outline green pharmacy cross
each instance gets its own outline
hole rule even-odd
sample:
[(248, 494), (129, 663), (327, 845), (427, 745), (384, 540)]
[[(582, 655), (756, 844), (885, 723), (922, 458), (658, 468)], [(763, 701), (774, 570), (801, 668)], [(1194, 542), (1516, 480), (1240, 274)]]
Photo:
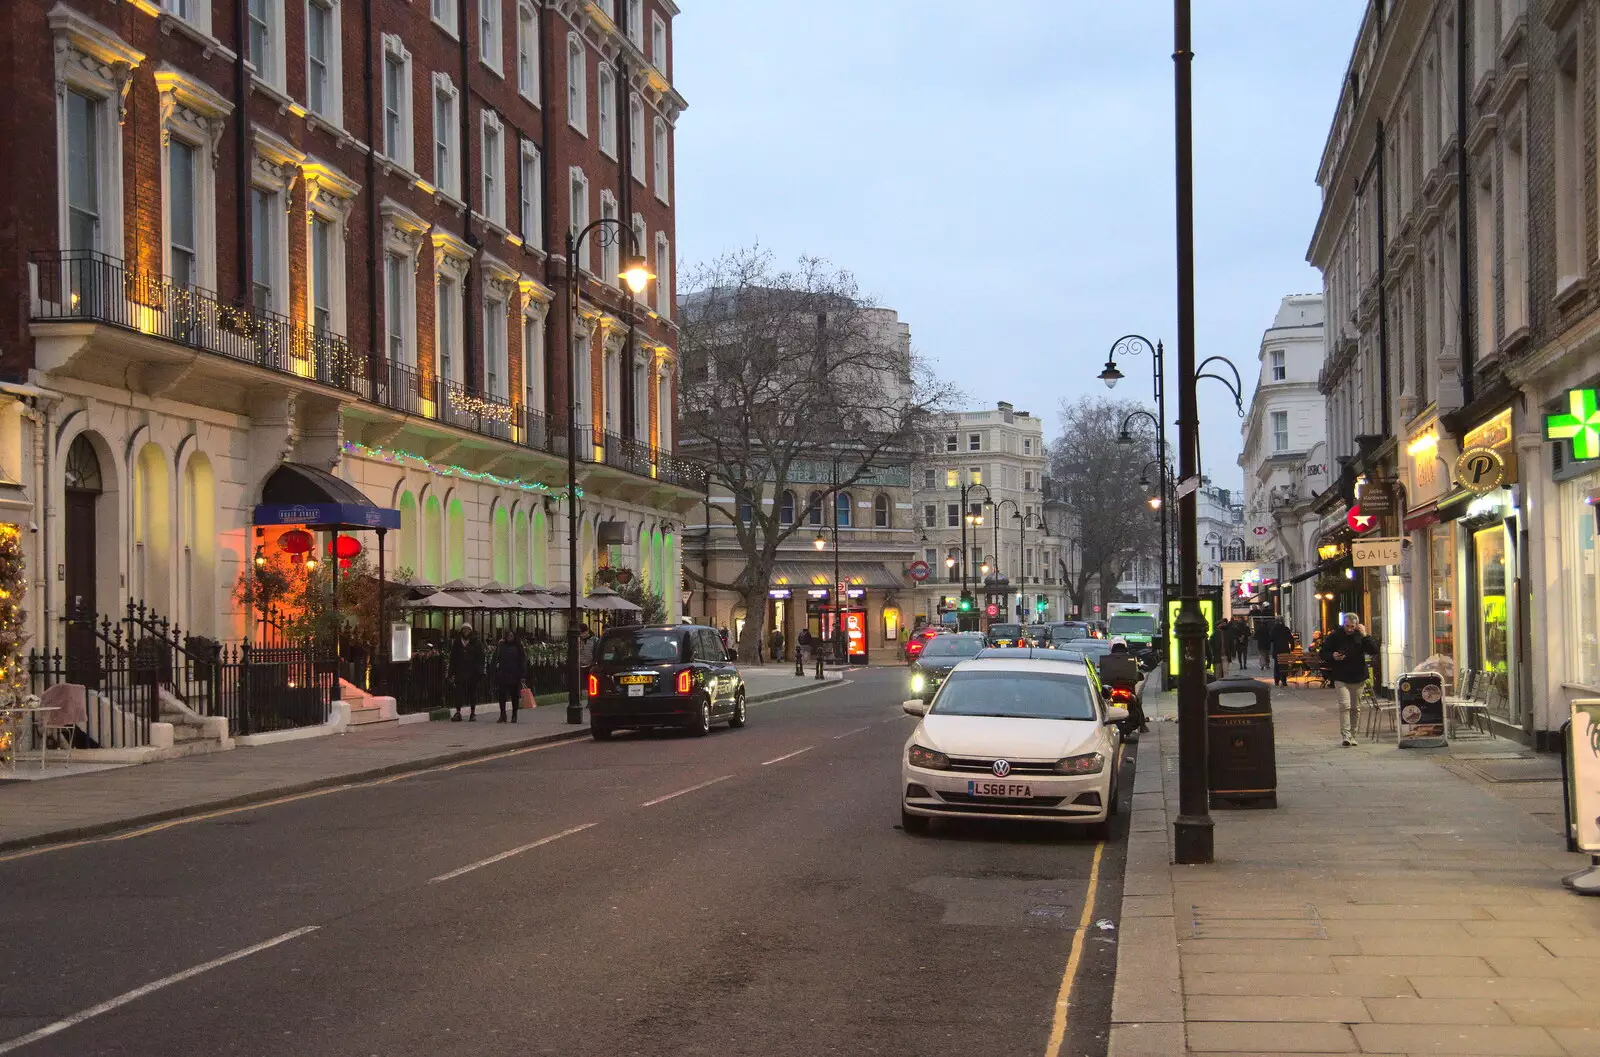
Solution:
[(1600, 397), (1594, 389), (1575, 389), (1568, 392), (1569, 412), (1546, 415), (1545, 435), (1547, 440), (1570, 440), (1572, 460), (1591, 460), (1600, 458)]

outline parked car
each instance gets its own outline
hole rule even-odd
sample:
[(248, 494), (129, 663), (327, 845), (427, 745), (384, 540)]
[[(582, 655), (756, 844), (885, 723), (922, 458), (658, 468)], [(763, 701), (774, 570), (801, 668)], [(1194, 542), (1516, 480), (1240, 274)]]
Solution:
[(984, 647), (983, 635), (975, 632), (941, 634), (930, 640), (910, 667), (910, 694), (925, 702), (930, 700), (943, 680), (958, 663), (976, 656)]
[(929, 640), (942, 633), (942, 629), (936, 625), (925, 625), (914, 630), (908, 638), (904, 650), (905, 659), (909, 663), (914, 661), (924, 648)]
[(716, 628), (694, 625), (621, 626), (607, 630), (596, 646), (588, 684), (591, 735), (597, 740), (607, 740), (616, 729), (678, 727), (700, 736), (708, 734), (715, 723), (726, 722), (730, 728), (742, 728), (746, 722), (746, 687)]
[(1063, 822), (1086, 826), (1094, 839), (1107, 839), (1117, 805), (1120, 734), (1116, 725), (1127, 718), (1127, 710), (1106, 704), (1087, 666), (1050, 659), (970, 659), (951, 672), (930, 704), (907, 700), (902, 708), (921, 720), (906, 742), (902, 763), (902, 826), (909, 835), (925, 832), (934, 817)]

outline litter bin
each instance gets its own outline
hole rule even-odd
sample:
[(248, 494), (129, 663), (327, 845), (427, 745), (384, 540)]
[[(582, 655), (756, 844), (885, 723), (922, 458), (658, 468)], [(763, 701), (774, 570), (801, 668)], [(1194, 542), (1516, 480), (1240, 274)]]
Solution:
[(1212, 807), (1246, 804), (1267, 807), (1277, 807), (1276, 789), (1275, 747), (1270, 686), (1257, 679), (1234, 678), (1212, 681), (1207, 688), (1208, 790)]

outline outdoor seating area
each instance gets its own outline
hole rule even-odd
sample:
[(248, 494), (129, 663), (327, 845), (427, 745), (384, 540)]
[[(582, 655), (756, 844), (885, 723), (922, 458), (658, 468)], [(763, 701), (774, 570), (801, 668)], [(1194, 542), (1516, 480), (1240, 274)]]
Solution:
[(1291, 651), (1277, 655), (1276, 660), (1279, 667), (1285, 671), (1287, 680), (1292, 684), (1303, 686), (1323, 686), (1328, 685), (1324, 674), (1320, 657), (1313, 651), (1309, 651), (1297, 645)]
[(1473, 736), (1492, 737), (1490, 714), (1497, 705), (1503, 710), (1505, 703), (1505, 676), (1503, 672), (1463, 670), (1456, 694), (1447, 694), (1445, 699), (1447, 728), (1450, 737)]

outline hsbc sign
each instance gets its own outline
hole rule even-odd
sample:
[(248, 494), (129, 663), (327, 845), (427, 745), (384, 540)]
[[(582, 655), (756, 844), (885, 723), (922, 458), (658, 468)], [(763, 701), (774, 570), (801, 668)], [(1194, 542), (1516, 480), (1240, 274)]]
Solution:
[(1262, 525), (1256, 525), (1253, 530), (1253, 534), (1259, 538), (1268, 536), (1271, 530), (1267, 527)]

